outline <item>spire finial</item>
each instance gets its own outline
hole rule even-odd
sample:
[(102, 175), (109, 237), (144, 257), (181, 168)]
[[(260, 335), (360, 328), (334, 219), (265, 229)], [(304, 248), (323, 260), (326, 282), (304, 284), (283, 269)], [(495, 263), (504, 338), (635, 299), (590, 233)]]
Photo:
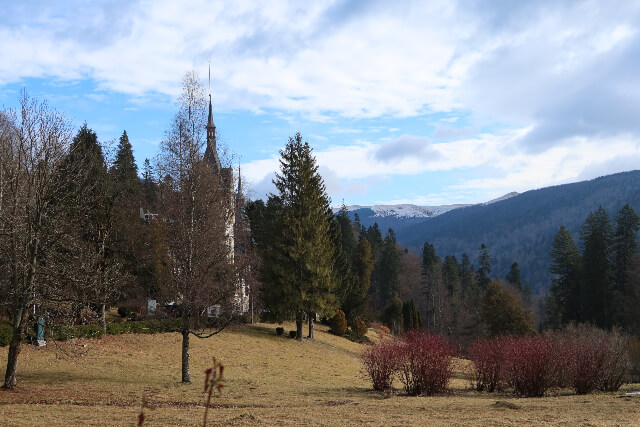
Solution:
[(210, 101), (211, 99), (211, 81), (210, 66), (210, 62), (211, 62), (209, 59), (209, 75), (208, 73), (209, 81), (209, 91)]

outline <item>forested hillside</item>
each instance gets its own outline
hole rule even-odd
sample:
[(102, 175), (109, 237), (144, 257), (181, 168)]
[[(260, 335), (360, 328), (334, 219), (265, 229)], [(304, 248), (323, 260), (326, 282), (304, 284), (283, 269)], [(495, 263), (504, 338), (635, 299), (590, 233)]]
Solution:
[(513, 262), (519, 262), (523, 280), (529, 282), (535, 292), (548, 289), (550, 285), (549, 254), (554, 236), (562, 224), (569, 230), (575, 241), (579, 243), (579, 230), (587, 215), (602, 205), (612, 218), (627, 203), (636, 211), (640, 211), (640, 170), (607, 176), (588, 181), (545, 188), (526, 192), (515, 197), (488, 205), (477, 205), (453, 210), (438, 216), (403, 226), (396, 225), (395, 231), (399, 242), (415, 252), (420, 251), (426, 240), (434, 245), (439, 256), (454, 255), (460, 259), (461, 254), (466, 252), (474, 263), (482, 243), (486, 243), (491, 256), (492, 276), (504, 278)]

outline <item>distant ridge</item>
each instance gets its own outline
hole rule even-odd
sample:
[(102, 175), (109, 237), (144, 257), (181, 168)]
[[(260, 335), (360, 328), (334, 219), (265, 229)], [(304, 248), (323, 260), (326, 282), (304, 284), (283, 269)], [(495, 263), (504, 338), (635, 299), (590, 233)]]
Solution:
[(492, 269), (490, 276), (504, 278), (513, 262), (519, 263), (523, 279), (531, 284), (534, 290), (545, 291), (550, 286), (549, 253), (553, 239), (562, 224), (572, 233), (576, 243), (580, 244), (579, 233), (582, 224), (590, 212), (595, 211), (601, 205), (605, 208), (614, 227), (616, 213), (627, 203), (640, 215), (640, 171), (635, 170), (601, 177), (592, 180), (560, 185), (534, 190), (489, 202), (452, 210), (435, 217), (406, 223), (397, 222), (393, 228), (400, 243), (418, 254), (426, 241), (434, 245), (439, 256), (454, 255), (459, 259), (463, 252), (467, 253), (475, 264), (480, 245), (485, 242), (490, 252)]

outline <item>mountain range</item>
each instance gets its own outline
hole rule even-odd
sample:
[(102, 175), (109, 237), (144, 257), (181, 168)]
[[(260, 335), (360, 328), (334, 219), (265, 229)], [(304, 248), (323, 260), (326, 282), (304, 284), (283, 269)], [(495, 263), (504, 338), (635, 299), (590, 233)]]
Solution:
[(601, 177), (592, 180), (543, 188), (522, 193), (510, 193), (498, 199), (475, 205), (418, 206), (412, 205), (374, 206), (348, 206), (352, 219), (357, 213), (363, 226), (368, 227), (376, 222), (384, 233), (390, 228), (394, 229), (399, 243), (418, 254), (425, 242), (433, 243), (439, 256), (454, 255), (460, 260), (462, 253), (467, 253), (474, 263), (481, 244), (485, 242), (491, 254), (492, 276), (504, 278), (513, 262), (518, 262), (523, 280), (529, 282), (535, 292), (546, 292), (552, 280), (549, 271), (551, 245), (554, 237), (561, 225), (565, 226), (579, 244), (579, 231), (588, 214), (603, 205), (615, 227), (615, 214), (627, 203), (640, 214), (640, 171), (631, 171)]

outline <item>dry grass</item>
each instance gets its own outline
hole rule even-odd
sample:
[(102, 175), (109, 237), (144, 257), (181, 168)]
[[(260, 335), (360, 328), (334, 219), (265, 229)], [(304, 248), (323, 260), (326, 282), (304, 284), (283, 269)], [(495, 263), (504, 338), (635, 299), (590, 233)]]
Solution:
[[(357, 357), (362, 346), (327, 333), (325, 327), (318, 324), (315, 341), (298, 342), (275, 334), (275, 325), (260, 324), (252, 326), (238, 326), (208, 340), (192, 339), (192, 384), (180, 384), (180, 335), (174, 334), (109, 336), (99, 340), (83, 340), (85, 356), (69, 357), (51, 345), (44, 348), (25, 346), (19, 364), (19, 386), (17, 391), (0, 391), (0, 425), (135, 425), (143, 392), (158, 409), (147, 411), (146, 426), (197, 425), (202, 421), (205, 397), (203, 390), (204, 372), (214, 355), (225, 364), (225, 387), (221, 396), (214, 398), (209, 415), (210, 425), (308, 424), (321, 425), (631, 425), (640, 423), (640, 398), (617, 398), (609, 394), (578, 396), (563, 394), (556, 397), (516, 399), (506, 394), (477, 393), (470, 390), (463, 373), (466, 361), (460, 361), (448, 395), (433, 397), (405, 397), (399, 390), (390, 394), (373, 392)], [(0, 364), (6, 365), (6, 348), (0, 355)], [(294, 325), (286, 325), (287, 332)]]

